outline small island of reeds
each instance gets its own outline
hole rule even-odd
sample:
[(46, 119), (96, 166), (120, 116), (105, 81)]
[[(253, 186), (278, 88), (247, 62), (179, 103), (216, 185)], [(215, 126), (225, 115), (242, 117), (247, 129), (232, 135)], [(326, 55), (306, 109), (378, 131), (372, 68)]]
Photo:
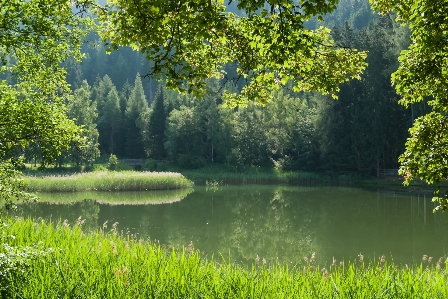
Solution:
[(89, 173), (81, 173), (69, 175), (63, 175), (26, 177), (28, 191), (33, 192), (66, 192), (89, 191), (137, 191), (166, 190), (188, 188), (193, 187), (193, 182), (187, 179), (179, 173), (169, 172), (147, 172), (125, 171), (118, 172), (110, 171), (97, 171)]
[(360, 259), (343, 263), (338, 262), (323, 268), (313, 264), (314, 255), (309, 259), (293, 264), (283, 264), (254, 257), (254, 262), (250, 267), (233, 263), (224, 257), (214, 258), (205, 256), (190, 243), (182, 249), (169, 248), (147, 240), (140, 240), (129, 234), (119, 234), (116, 224), (104, 224), (101, 230), (88, 233), (82, 230), (83, 219), (78, 219), (77, 223), (60, 222), (55, 226), (44, 221), (19, 218), (6, 218), (0, 230), (0, 295), (4, 298), (447, 298), (448, 294), (446, 262), (444, 258), (432, 262), (424, 258), (420, 265), (396, 265), (384, 256), (370, 263)]

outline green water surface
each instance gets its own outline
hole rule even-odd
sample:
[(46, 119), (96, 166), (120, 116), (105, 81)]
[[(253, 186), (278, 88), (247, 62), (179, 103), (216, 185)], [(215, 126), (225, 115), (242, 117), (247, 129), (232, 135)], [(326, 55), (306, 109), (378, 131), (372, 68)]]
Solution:
[(323, 265), (332, 263), (333, 258), (346, 261), (356, 259), (360, 253), (369, 261), (384, 254), (389, 260), (392, 256), (396, 263), (406, 264), (419, 263), (424, 255), (433, 256), (435, 261), (448, 254), (448, 214), (432, 213), (431, 193), (387, 190), (371, 190), (343, 187), (306, 187), (246, 185), (242, 186), (224, 186), (215, 190), (208, 190), (204, 187), (195, 187), (195, 191), (147, 192), (40, 194), (41, 202), (20, 205), (17, 214), (55, 220), (62, 219), (74, 224), (79, 216), (86, 219), (85, 229), (96, 229), (106, 223), (109, 230), (113, 222), (118, 222), (118, 229), (124, 233), (134, 234), (141, 238), (150, 239), (166, 246), (186, 246), (191, 243), (206, 257), (222, 254), (235, 262), (252, 263), (257, 257), (268, 262), (296, 263), (315, 252), (318, 262)]

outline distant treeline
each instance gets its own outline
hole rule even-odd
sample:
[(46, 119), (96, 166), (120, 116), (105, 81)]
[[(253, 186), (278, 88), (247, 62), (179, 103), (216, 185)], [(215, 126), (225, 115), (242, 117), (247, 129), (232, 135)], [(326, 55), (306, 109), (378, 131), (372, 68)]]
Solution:
[[(368, 68), (361, 78), (342, 85), (336, 101), (330, 97), (318, 94), (293, 92), (289, 86), (284, 86), (271, 94), (271, 100), (264, 108), (250, 103), (247, 107), (228, 108), (223, 106), (222, 94), (226, 90), (240, 89), (246, 83), (241, 80), (229, 80), (235, 72), (237, 64), (227, 66), (228, 78), (208, 81), (208, 93), (201, 99), (166, 89), (163, 83), (141, 76), (146, 74), (150, 63), (142, 55), (126, 47), (107, 56), (100, 42), (88, 42), (84, 48), (86, 59), (81, 63), (68, 62), (69, 80), (74, 90), (74, 95), (67, 103), (69, 116), (85, 127), (85, 138), (90, 141), (86, 147), (81, 148), (75, 144), (54, 162), (60, 166), (67, 163), (90, 164), (101, 155), (106, 158), (113, 153), (119, 158), (145, 158), (169, 162), (184, 168), (198, 168), (208, 163), (222, 163), (234, 171), (250, 166), (276, 167), (285, 170), (314, 170), (375, 175), (380, 168), (398, 168), (398, 157), (403, 151), (408, 129), (415, 118), (426, 110), (425, 103), (416, 104), (408, 110), (398, 104), (398, 98), (390, 82), (390, 75), (398, 67), (397, 54), (409, 44), (409, 29), (396, 23), (393, 16), (377, 16), (372, 14), (367, 1), (341, 1), (336, 11), (328, 17), (323, 25), (332, 25), (333, 38), (338, 46), (368, 50)], [(42, 155), (32, 146), (24, 150), (27, 161), (39, 163)], [(311, 21), (310, 26), (320, 25), (317, 21)], [(97, 39), (93, 33), (90, 40)]]

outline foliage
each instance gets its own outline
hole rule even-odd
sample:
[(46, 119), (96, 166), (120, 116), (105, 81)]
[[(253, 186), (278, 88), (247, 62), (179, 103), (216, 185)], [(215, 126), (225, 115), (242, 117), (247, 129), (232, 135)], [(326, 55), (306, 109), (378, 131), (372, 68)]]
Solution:
[(165, 87), (160, 83), (155, 98), (151, 106), (151, 110), (149, 114), (148, 119), (144, 133), (145, 145), (145, 149), (147, 156), (155, 159), (160, 160), (165, 157), (164, 142), (165, 136), (166, 120), (168, 115), (167, 110), (164, 103), (166, 98)]
[[(49, 256), (52, 252), (51, 248), (49, 249), (42, 249), (42, 241), (37, 244), (32, 244), (31, 246), (19, 247), (13, 247), (6, 244), (2, 244), (3, 249), (0, 249), (0, 293), (2, 297), (7, 296), (11, 296), (15, 293), (9, 287), (10, 281), (13, 280), (22, 283), (26, 283), (26, 276), (25, 274), (29, 269), (34, 261), (38, 260), (42, 260)], [(9, 238), (14, 238), (14, 235), (10, 235)]]
[(214, 258), (209, 256), (206, 260), (191, 242), (182, 249), (165, 248), (159, 244), (138, 240), (128, 235), (120, 236), (116, 224), (109, 229), (106, 222), (102, 231), (87, 234), (82, 231), (82, 220), (70, 227), (70, 222), (59, 223), (56, 227), (47, 223), (21, 219), (15, 220), (8, 219), (7, 234), (15, 236), (10, 246), (28, 246), (37, 240), (43, 240), (42, 246), (53, 249), (51, 254), (30, 261), (30, 266), (23, 274), (24, 280), (16, 280), (11, 277), (6, 277), (4, 286), (10, 294), (19, 295), (23, 298), (97, 297), (106, 298), (134, 298), (138, 294), (143, 297), (171, 298), (176, 297), (202, 298), (209, 297), (229, 298), (233, 297), (256, 298), (260, 297), (273, 298), (362, 298), (374, 296), (378, 298), (401, 298), (424, 297), (431, 298), (447, 296), (446, 279), (446, 265), (444, 259), (436, 267), (427, 267), (422, 264), (408, 267), (401, 267), (387, 261), (382, 258), (369, 264), (359, 261), (355, 261), (333, 265), (327, 268), (315, 267), (314, 254), (307, 262), (291, 264), (282, 264), (265, 260), (255, 259), (252, 268), (231, 263), (229, 257)]
[(157, 170), (158, 162), (156, 160), (152, 159), (147, 159), (142, 166), (142, 170), (145, 171), (155, 171)]
[(125, 147), (126, 157), (131, 158), (144, 158), (145, 156), (143, 139), (145, 126), (149, 111), (148, 104), (143, 89), (141, 79), (138, 73), (135, 79), (134, 88), (127, 102), (124, 120), (126, 139)]
[(179, 154), (178, 157), (178, 163), (180, 167), (187, 169), (195, 169), (203, 167), (205, 165), (205, 161), (201, 156), (192, 154)]
[(335, 9), (337, 0), (308, 0), (297, 3), (291, 0), (281, 2), (269, 1), (238, 1), (237, 7), (245, 12), (246, 16), (239, 16), (226, 11), (224, 1), (210, 1), (200, 0), (176, 2), (118, 0), (110, 2), (105, 8), (97, 10), (98, 19), (104, 24), (101, 34), (110, 49), (117, 50), (119, 46), (131, 45), (135, 49), (139, 49), (152, 63), (149, 74), (161, 78), (166, 77), (166, 87), (194, 93), (197, 96), (204, 96), (206, 85), (205, 80), (211, 77), (221, 78), (225, 76), (223, 68), (226, 63), (238, 62), (237, 78), (230, 79), (246, 78), (248, 83), (242, 90), (241, 94), (225, 93), (229, 105), (255, 100), (260, 103), (266, 103), (270, 92), (293, 81), (297, 90), (316, 90), (326, 93), (335, 94), (338, 90), (338, 85), (352, 78), (358, 78), (365, 66), (364, 60), (366, 53), (346, 48), (337, 48), (329, 37), (330, 30), (325, 28), (310, 30), (305, 28), (304, 23), (315, 16), (321, 19), (323, 15)]
[[(70, 142), (83, 142), (77, 137), (81, 131), (76, 125), (74, 121), (68, 119), (65, 113), (64, 99), (69, 97), (69, 87), (65, 80), (65, 69), (59, 65), (70, 58), (78, 60), (83, 56), (79, 50), (85, 34), (94, 25), (91, 20), (83, 17), (91, 4), (89, 0), (65, 1), (43, 0), (39, 1), (1, 0), (0, 5), (0, 73), (6, 76), (6, 80), (0, 81), (0, 155), (3, 160), (11, 158), (14, 162), (23, 148), (33, 143), (37, 145), (45, 159), (44, 163), (51, 162), (61, 151), (69, 146)], [(16, 175), (9, 180), (10, 171), (7, 167), (15, 167), (14, 163), (2, 161), (1, 178), (0, 184), (4, 190), (8, 190), (16, 195), (21, 194), (19, 190), (11, 191), (20, 186), (13, 182)], [(1, 199), (6, 200), (9, 207), (10, 199), (5, 197)]]
[(22, 199), (27, 200), (36, 200), (35, 196), (24, 191), (25, 183), (24, 179), (21, 177), (20, 173), (17, 169), (17, 164), (21, 162), (13, 159), (6, 160), (0, 161), (0, 211), (4, 209), (12, 209), (16, 207), (14, 202)]
[(92, 102), (90, 99), (90, 87), (85, 79), (79, 88), (75, 90), (74, 95), (68, 104), (67, 109), (67, 114), (69, 118), (74, 120), (77, 125), (83, 128), (83, 131), (81, 136), (84, 140), (81, 146), (72, 147), (66, 155), (69, 161), (75, 162), (78, 167), (83, 163), (91, 165), (100, 154), (98, 147), (99, 146), (98, 139), (99, 134), (95, 122), (97, 117), (96, 102)]
[[(443, 180), (448, 179), (447, 159), (448, 155), (447, 146), (448, 142), (447, 125), (448, 118), (446, 117), (448, 96), (446, 91), (448, 84), (448, 72), (447, 68), (448, 50), (447, 36), (448, 30), (446, 16), (448, 5), (447, 1), (394, 1), (372, 0), (374, 8), (384, 13), (391, 11), (397, 12), (397, 19), (410, 25), (412, 43), (407, 50), (402, 51), (399, 58), (400, 64), (398, 70), (392, 75), (392, 81), (398, 94), (402, 96), (400, 103), (407, 107), (421, 101), (428, 100), (428, 104), (431, 108), (431, 112), (418, 118), (414, 123), (410, 131), (411, 137), (407, 140), (405, 153), (400, 157), (400, 174), (405, 175), (406, 185), (414, 178), (425, 180), (429, 184), (438, 184)], [(441, 197), (435, 198), (440, 204), (439, 208), (445, 210), (448, 206), (448, 199), (445, 194)]]
[(113, 154), (111, 154), (108, 161), (107, 168), (109, 170), (117, 170), (117, 167), (119, 162), (117, 156)]
[(407, 134), (406, 130), (411, 120), (411, 114), (398, 103), (398, 96), (390, 83), (390, 76), (397, 66), (397, 56), (408, 36), (407, 28), (398, 26), (389, 15), (379, 17), (366, 28), (357, 32), (346, 23), (341, 27), (334, 28), (333, 33), (335, 41), (342, 46), (358, 48), (369, 52), (367, 59), (368, 65), (360, 81), (353, 81), (341, 85), (338, 101), (334, 101), (328, 97), (317, 96), (315, 100), (317, 104), (317, 112), (316, 131), (320, 149), (321, 168), (336, 171), (348, 171), (375, 175), (379, 175), (379, 170), (386, 168), (398, 169), (398, 158), (402, 151)]
[(117, 90), (109, 76), (105, 75), (102, 79), (97, 79), (92, 91), (92, 98), (97, 104), (99, 113), (97, 120), (97, 124), (99, 135), (100, 150), (102, 154), (106, 154), (108, 155), (114, 153), (120, 156), (124, 156), (124, 144), (122, 136), (124, 135), (123, 118), (120, 107), (120, 101)]

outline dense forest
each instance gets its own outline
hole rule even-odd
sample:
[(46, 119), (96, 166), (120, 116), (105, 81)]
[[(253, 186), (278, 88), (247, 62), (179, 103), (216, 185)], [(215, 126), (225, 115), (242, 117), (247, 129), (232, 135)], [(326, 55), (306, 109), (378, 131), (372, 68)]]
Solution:
[[(221, 95), (227, 90), (240, 90), (247, 82), (236, 77), (236, 65), (230, 64), (226, 66), (227, 75), (220, 80), (211, 78), (207, 83), (208, 92), (201, 98), (167, 89), (163, 81), (158, 82), (147, 75), (150, 63), (142, 54), (125, 47), (109, 54), (95, 33), (90, 34), (82, 49), (85, 56), (80, 64), (73, 60), (67, 61), (68, 80), (75, 95), (67, 100), (67, 115), (84, 128), (84, 137), (89, 141), (86, 148), (80, 149), (75, 145), (56, 159), (55, 164), (61, 166), (66, 164), (89, 165), (101, 156), (103, 160), (113, 154), (120, 158), (137, 159), (150, 159), (169, 162), (184, 168), (199, 168), (209, 163), (219, 163), (231, 170), (237, 171), (249, 166), (274, 167), (285, 170), (327, 171), (342, 173), (356, 173), (364, 175), (375, 175), (383, 168), (398, 168), (398, 157), (403, 151), (409, 128), (415, 118), (425, 112), (425, 102), (416, 104), (407, 109), (398, 104), (398, 97), (390, 81), (390, 76), (398, 67), (398, 54), (409, 45), (409, 29), (395, 22), (393, 15), (380, 16), (373, 13), (367, 0), (341, 0), (334, 12), (326, 16), (323, 23), (314, 18), (306, 24), (311, 28), (326, 26), (332, 28), (332, 37), (338, 46), (355, 48), (368, 51), (368, 67), (359, 80), (354, 80), (342, 85), (337, 100), (317, 93), (296, 93), (287, 85), (271, 93), (270, 100), (265, 106), (252, 103), (234, 108), (226, 107)], [(39, 164), (42, 154), (38, 148), (32, 145), (25, 149), (26, 161)], [(233, 5), (228, 9), (238, 11)]]

